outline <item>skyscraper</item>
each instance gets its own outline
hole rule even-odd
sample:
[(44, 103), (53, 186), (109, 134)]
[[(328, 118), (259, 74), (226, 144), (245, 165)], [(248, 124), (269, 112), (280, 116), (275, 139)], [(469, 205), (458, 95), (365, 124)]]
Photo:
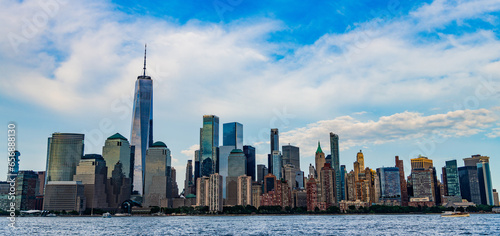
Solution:
[(74, 181), (80, 181), (84, 186), (84, 193), (86, 200), (86, 207), (90, 209), (96, 208), (101, 209), (108, 207), (106, 192), (107, 172), (106, 162), (101, 155), (95, 154), (86, 154), (80, 161), (78, 167), (77, 165), (76, 173), (73, 178)]
[(357, 154), (356, 161), (359, 165), (359, 172), (361, 173), (365, 170), (364, 163), (364, 156), (362, 152), (362, 150), (360, 150)]
[(184, 192), (184, 196), (186, 196), (189, 194), (194, 194), (195, 192), (192, 187), (194, 185), (193, 176), (193, 169), (192, 160), (188, 160), (187, 162), (185, 175)]
[(31, 210), (35, 209), (36, 197), (38, 194), (38, 174), (33, 171), (19, 171), (15, 181), (15, 207), (16, 210)]
[(171, 198), (172, 189), (171, 178), (171, 155), (170, 151), (165, 143), (158, 141), (153, 144), (147, 151), (144, 172), (145, 172), (144, 203), (145, 207), (152, 206), (159, 206), (162, 199), (166, 199)]
[(9, 166), (8, 170), (8, 174), (7, 179), (8, 180), (11, 178), (15, 178), (17, 175), (19, 171), (19, 162), (20, 152), (16, 150), (15, 152), (14, 150), (14, 154), (13, 156), (9, 156), (9, 162), (14, 164), (14, 166)]
[(243, 149), (243, 125), (237, 122), (232, 122), (230, 123), (224, 123), (223, 126), (223, 146), (235, 146), (236, 149)]
[(243, 151), (246, 157), (246, 175), (251, 177), (253, 182), (254, 181), (256, 180), (256, 165), (255, 156), (256, 158), (255, 152), (255, 148), (251, 146), (247, 145), (246, 145), (244, 146), (243, 147)]
[(135, 147), (133, 183), (133, 190), (138, 192), (139, 195), (142, 195), (144, 191), (144, 168), (146, 160), (146, 151), (153, 143), (153, 82), (150, 76), (146, 76), (146, 50), (145, 48), (144, 60), (143, 75), (138, 76), (136, 82), (135, 86), (134, 101), (132, 117), (132, 123), (130, 144)]
[(284, 145), (282, 146), (283, 160), (283, 165), (290, 164), (294, 166), (296, 168), (300, 170), (300, 156), (299, 147), (293, 146), (289, 144), (288, 145)]
[(272, 128), (270, 134), (270, 152), (272, 155), (273, 151), (279, 151), (279, 132), (277, 128)]
[(482, 161), (478, 163), (477, 162), (477, 167), (479, 184), (479, 188), (481, 196), (481, 200), (482, 204), (487, 205), (494, 205), (493, 193), (491, 176), (490, 171), (489, 162), (487, 161)]
[(251, 177), (246, 175), (243, 175), (238, 177), (237, 182), (237, 201), (236, 205), (246, 206), (248, 205), (252, 205), (252, 181)]
[(83, 155), (84, 145), (84, 134), (62, 133), (53, 133), (51, 138), (48, 139), (47, 166), (47, 177), (46, 181), (72, 181), (73, 177), (76, 172), (76, 168), (80, 161)]
[(130, 145), (128, 141), (125, 137), (118, 133), (108, 137), (102, 150), (102, 156), (106, 162), (107, 170), (107, 175), (109, 179), (112, 175), (112, 171), (114, 170), (114, 167), (119, 161), (122, 165), (122, 171), (126, 178), (133, 179), (133, 169), (131, 165), (131, 149)]
[(446, 173), (442, 173), (446, 176), (442, 179), (445, 179), (446, 183), (442, 183), (447, 187), (446, 191), (448, 196), (461, 196), (460, 192), (459, 177), (457, 165), (457, 161), (455, 160), (445, 161), (445, 167)]
[(234, 149), (230, 154), (228, 160), (228, 175), (226, 179), (226, 185), (227, 183), (226, 192), (226, 205), (237, 205), (237, 185), (238, 177), (246, 174), (246, 157), (241, 149)]
[(280, 151), (274, 150), (272, 154), (271, 153), (272, 166), (271, 170), (272, 170), (271, 174), (275, 175), (278, 180), (282, 178), (283, 177), (282, 172), (282, 156)]
[(325, 165), (321, 168), (320, 175), (321, 182), (319, 187), (321, 188), (321, 202), (325, 202), (327, 208), (331, 206), (338, 201), (334, 198), (336, 198), (335, 179), (335, 174), (329, 163), (325, 163)]
[(208, 192), (208, 196), (209, 208), (210, 212), (222, 212), (223, 208), (222, 186), (222, 176), (217, 173), (211, 175), (210, 174), (208, 188), (209, 186)]
[(342, 190), (343, 186), (342, 181), (343, 178), (341, 176), (342, 172), (340, 170), (339, 149), (339, 136), (331, 131), (330, 136), (331, 160), (331, 165), (334, 170), (335, 174), (336, 201), (338, 202), (339, 200), (343, 198), (342, 196), (343, 192)]
[(321, 148), (320, 143), (318, 140), (318, 146), (315, 155), (315, 163), (316, 177), (318, 178), (319, 182), (321, 182), (321, 178), (320, 174), (321, 170), (324, 165), (326, 161), (325, 159), (325, 155)]
[(223, 185), (222, 183), (223, 189), (223, 198), (226, 199), (227, 195), (227, 188), (228, 166), (229, 154), (230, 156), (231, 151), (235, 150), (235, 146), (220, 146), (219, 148), (218, 163), (218, 172), (223, 178)]
[(218, 168), (218, 162), (217, 157), (218, 157), (219, 137), (219, 117), (212, 115), (203, 115), (203, 128), (201, 129), (200, 158), (200, 176), (210, 176), (210, 174), (216, 173)]
[(376, 170), (379, 186), (379, 191), (380, 195), (378, 200), (383, 201), (392, 200), (396, 200), (401, 203), (401, 192), (400, 175), (398, 167), (383, 167)]
[(262, 184), (263, 183), (264, 175), (265, 177), (268, 173), (268, 169), (265, 165), (261, 164), (260, 164), (258, 165), (257, 166), (257, 182)]
[(345, 165), (341, 165), (340, 168), (340, 177), (341, 189), (340, 187), (341, 192), (340, 196), (341, 198), (336, 202), (340, 202), (340, 200), (347, 200), (346, 191), (346, 177), (347, 173), (346, 172), (346, 167)]
[(405, 177), (404, 171), (404, 167), (403, 160), (401, 160), (400, 161), (399, 156), (395, 156), (395, 165), (399, 170), (400, 185), (401, 193), (401, 200), (402, 206), (408, 206), (408, 196), (407, 183)]
[(478, 172), (476, 166), (464, 166), (458, 168), (459, 179), (460, 185), (460, 189), (461, 195), (463, 199), (467, 199), (467, 201), (472, 202), (476, 204), (481, 204), (481, 196), (479, 188)]

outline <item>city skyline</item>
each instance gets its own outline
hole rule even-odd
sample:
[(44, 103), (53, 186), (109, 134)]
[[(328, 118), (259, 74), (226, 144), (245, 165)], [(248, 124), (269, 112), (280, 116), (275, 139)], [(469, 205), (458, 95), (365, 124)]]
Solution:
[[(281, 146), (290, 144), (299, 147), (302, 170), (313, 162), (317, 141), (323, 142), (325, 154), (329, 154), (329, 131), (339, 135), (340, 163), (350, 172), (358, 150), (363, 149), (365, 165), (371, 168), (392, 167), (394, 155), (401, 156), (407, 177), (410, 172), (409, 160), (421, 154), (432, 159), (439, 174), (446, 161), (456, 159), (460, 167), (464, 159), (476, 154), (490, 156), (491, 170), (499, 167), (499, 138), (498, 109), (500, 41), (494, 28), (498, 20), (480, 20), (485, 16), (498, 16), (498, 7), (486, 2), (452, 4), (436, 1), (432, 3), (403, 3), (396, 13), (390, 12), (387, 2), (364, 8), (365, 18), (353, 14), (353, 4), (328, 6), (351, 16), (341, 26), (327, 26), (333, 22), (323, 22), (315, 29), (299, 26), (307, 21), (293, 20), (275, 6), (271, 10), (276, 16), (251, 12), (259, 3), (241, 3), (221, 15), (211, 6), (194, 17), (186, 19), (189, 12), (177, 13), (155, 11), (149, 16), (133, 11), (135, 5), (124, 5), (121, 10), (115, 10), (107, 3), (61, 5), (49, 19), (53, 24), (39, 29), (36, 35), (15, 47), (6, 37), (0, 58), (5, 76), (1, 79), (2, 99), (7, 102), (1, 106), (3, 123), (16, 122), (18, 129), (18, 145), (20, 153), (20, 170), (43, 170), (47, 156), (47, 139), (53, 132), (85, 134), (85, 154), (100, 153), (106, 139), (117, 132), (129, 138), (135, 79), (141, 71), (143, 43), (148, 43), (151, 67), (146, 71), (153, 79), (154, 101), (155, 141), (163, 141), (172, 150), (172, 165), (177, 171), (177, 181), (182, 184), (187, 159), (194, 160), (194, 150), (198, 149), (201, 116), (211, 113), (221, 118), (219, 124), (238, 122), (245, 126), (243, 144), (256, 147), (256, 164), (266, 164), (269, 150), (269, 129), (278, 127)], [(82, 28), (78, 36), (69, 36), (67, 29), (60, 28), (62, 17), (69, 17), (66, 12), (86, 13), (97, 12), (82, 19), (71, 18)], [(38, 6), (13, 2), (2, 10), (6, 17), (19, 12), (17, 19), (44, 10)], [(22, 35), (22, 26), (14, 24), (0, 28), (4, 32)], [(119, 26), (140, 32), (141, 37), (119, 32)], [(389, 11), (380, 19), (369, 13), (372, 8), (376, 12)], [(54, 44), (48, 47), (42, 39), (50, 34), (56, 37), (45, 39)], [(477, 6), (478, 11), (469, 13), (462, 9)], [(500, 179), (499, 173), (492, 171), (492, 180)], [(493, 181), (493, 188), (500, 189), (499, 181)], [(99, 40), (89, 37), (94, 29)], [(1, 166), (0, 174), (6, 174), (6, 166)], [(291, 33), (289, 29), (298, 27), (298, 33)], [(19, 60), (31, 56), (32, 60), (26, 62)], [(219, 132), (219, 145), (223, 135)], [(312, 12), (321, 11), (316, 6)]]

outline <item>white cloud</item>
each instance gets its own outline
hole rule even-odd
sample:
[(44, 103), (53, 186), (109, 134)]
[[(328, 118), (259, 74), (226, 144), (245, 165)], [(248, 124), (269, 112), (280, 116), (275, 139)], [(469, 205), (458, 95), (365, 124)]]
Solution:
[[(329, 140), (328, 133), (333, 132), (339, 135), (339, 145), (341, 150), (347, 150), (353, 147), (361, 147), (368, 144), (381, 144), (403, 140), (418, 139), (424, 137), (437, 136), (446, 138), (453, 137), (468, 137), (485, 131), (493, 126), (499, 126), (496, 123), (500, 117), (498, 113), (487, 109), (480, 109), (476, 110), (461, 110), (453, 111), (443, 114), (426, 115), (415, 112), (405, 112), (381, 117), (376, 120), (361, 121), (349, 116), (344, 116), (329, 120), (322, 120), (297, 129), (281, 133), (280, 140), (284, 143), (292, 143), (297, 146), (301, 147), (303, 153), (314, 153), (318, 140), (323, 140), (323, 147), (329, 147)], [(485, 134), (491, 138), (491, 134)], [(493, 128), (497, 131), (500, 128)]]
[(196, 150), (199, 150), (199, 145), (197, 144), (195, 144), (191, 146), (187, 149), (181, 151), (181, 153), (187, 157), (189, 159), (194, 158), (194, 154)]

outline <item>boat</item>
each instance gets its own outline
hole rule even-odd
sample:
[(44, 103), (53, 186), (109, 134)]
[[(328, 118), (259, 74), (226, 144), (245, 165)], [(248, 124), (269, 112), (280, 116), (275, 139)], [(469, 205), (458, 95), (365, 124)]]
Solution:
[(53, 213), (49, 213), (51, 214), (47, 214), (46, 217), (57, 217), (57, 215)]
[(117, 213), (113, 216), (118, 217), (124, 217), (131, 216), (131, 214), (127, 213)]
[(111, 218), (111, 214), (108, 212), (107, 212), (103, 214), (102, 217), (103, 218)]
[(440, 217), (470, 217), (470, 214), (466, 212), (446, 211), (440, 215), (442, 216)]

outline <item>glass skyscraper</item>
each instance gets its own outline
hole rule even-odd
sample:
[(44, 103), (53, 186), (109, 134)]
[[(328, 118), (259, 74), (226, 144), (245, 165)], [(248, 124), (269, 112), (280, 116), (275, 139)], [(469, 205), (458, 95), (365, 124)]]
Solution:
[(146, 150), (152, 145), (153, 141), (153, 82), (150, 76), (146, 76), (146, 55), (145, 53), (144, 62), (143, 75), (138, 76), (136, 81), (135, 88), (132, 121), (130, 144), (135, 147), (133, 182), (133, 190), (138, 192), (139, 195), (142, 195), (144, 191), (144, 169), (146, 158)]
[(219, 135), (219, 117), (212, 115), (203, 115), (203, 128), (201, 129), (200, 150), (200, 176), (210, 176), (210, 174), (216, 173), (218, 168), (218, 163), (217, 156), (218, 158)]
[(166, 144), (162, 142), (158, 141), (153, 144), (147, 151), (146, 156), (146, 160), (144, 168), (145, 178), (144, 184), (145, 188), (144, 193), (144, 205), (149, 207), (149, 204), (158, 205), (158, 195), (161, 198), (170, 198), (172, 190), (171, 177), (171, 153)]
[(235, 146), (220, 146), (219, 149), (218, 163), (218, 167), (219, 171), (218, 172), (223, 178), (223, 186), (222, 184), (223, 190), (223, 196), (225, 199), (227, 195), (226, 188), (226, 182), (228, 174), (228, 162), (231, 151), (235, 150)]
[(243, 146), (243, 151), (246, 157), (246, 175), (251, 177), (252, 179), (252, 181), (256, 181), (256, 163), (255, 156), (256, 158), (255, 152), (255, 148), (251, 146), (247, 145)]
[(336, 196), (335, 200), (338, 202), (342, 197), (342, 180), (340, 168), (339, 155), (339, 137), (338, 135), (331, 132), (330, 134), (330, 138), (331, 158), (332, 168), (334, 169), (335, 175), (335, 180)]
[(83, 155), (84, 145), (84, 134), (64, 133), (53, 133), (51, 138), (48, 139), (47, 173), (46, 181), (73, 181), (73, 177), (76, 172), (76, 168), (80, 161)]
[(114, 167), (119, 161), (122, 166), (122, 171), (126, 178), (133, 179), (133, 169), (131, 165), (131, 149), (130, 145), (128, 141), (125, 137), (118, 133), (117, 133), (107, 138), (103, 147), (102, 156), (106, 162), (107, 169), (107, 174), (108, 178), (111, 178)]
[(476, 204), (481, 204), (481, 197), (479, 188), (479, 184), (477, 172), (477, 166), (465, 166), (463, 167), (459, 167), (458, 169), (461, 195), (463, 199), (467, 199), (467, 201), (472, 202)]
[(276, 151), (273, 151), (271, 156), (272, 164), (272, 172), (271, 172), (278, 180), (282, 178), (283, 177), (282, 172), (282, 156), (280, 151), (274, 150)]
[(300, 156), (299, 147), (293, 146), (289, 144), (290, 145), (283, 145), (282, 148), (283, 160), (283, 165), (290, 164), (294, 166), (295, 168), (300, 169)]
[(493, 194), (492, 183), (489, 165), (489, 162), (479, 162), (478, 164), (477, 162), (477, 167), (479, 184), (479, 188), (481, 196), (481, 200), (482, 204), (489, 205), (494, 205), (493, 198)]
[(235, 146), (237, 150), (238, 149), (243, 149), (243, 125), (237, 122), (230, 122), (232, 123), (227, 123), (223, 124), (223, 146)]
[(446, 161), (445, 167), (446, 171), (445, 174), (447, 190), (449, 196), (461, 196), (460, 191), (460, 184), (458, 171), (457, 164), (457, 160), (449, 160), (451, 161)]
[(399, 167), (384, 167), (376, 169), (380, 185), (379, 184), (380, 190), (380, 200), (394, 200), (401, 201), (401, 195), (400, 180)]
[(279, 151), (279, 132), (277, 128), (273, 128), (272, 130), (271, 128), (270, 139), (270, 153), (272, 154), (273, 151)]

